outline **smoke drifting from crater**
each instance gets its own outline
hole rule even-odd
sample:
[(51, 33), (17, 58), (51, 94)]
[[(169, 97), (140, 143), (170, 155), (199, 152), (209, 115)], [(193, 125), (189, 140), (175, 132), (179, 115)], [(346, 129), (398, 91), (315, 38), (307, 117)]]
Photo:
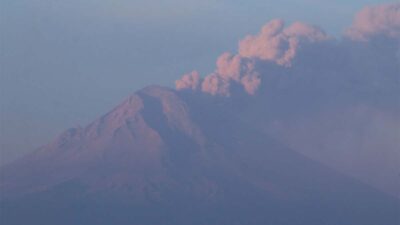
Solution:
[[(314, 74), (317, 66), (320, 74), (337, 74), (340, 69), (340, 77), (332, 77), (328, 79), (361, 79), (360, 82), (370, 84), (376, 82), (375, 78), (371, 79), (369, 70), (360, 69), (373, 62), (379, 70), (386, 67), (385, 71), (376, 70), (374, 76), (386, 76), (398, 79), (399, 62), (398, 57), (400, 30), (400, 3), (366, 7), (356, 15), (352, 25), (346, 31), (342, 38), (338, 39), (329, 36), (320, 28), (300, 22), (296, 22), (286, 27), (283, 20), (278, 19), (268, 22), (257, 35), (249, 35), (239, 42), (238, 54), (224, 53), (217, 59), (215, 71), (201, 79), (197, 71), (184, 75), (181, 80), (176, 81), (176, 89), (181, 90), (188, 89), (196, 91), (201, 91), (213, 95), (230, 96), (234, 88), (240, 87), (247, 93), (254, 96), (263, 84), (263, 80), (274, 71), (269, 68), (278, 66), (291, 72), (293, 79), (309, 76), (314, 77), (319, 75)], [(374, 60), (374, 54), (387, 54), (379, 57), (383, 60)], [(350, 62), (345, 65), (338, 64), (340, 60)], [(370, 43), (364, 42), (371, 39)], [(392, 63), (388, 67), (387, 63)], [(364, 77), (363, 73), (368, 73)]]
[(399, 133), (400, 107), (400, 2), (366, 7), (357, 13), (352, 24), (348, 27), (340, 38), (331, 37), (318, 27), (297, 22), (285, 27), (283, 20), (273, 20), (265, 25), (258, 34), (249, 35), (239, 42), (238, 53), (224, 53), (217, 59), (215, 71), (203, 78), (196, 72), (192, 72), (176, 82), (178, 90), (228, 97), (237, 103), (241, 101), (236, 95), (252, 95), (245, 101), (255, 101), (242, 109), (246, 116), (242, 119), (248, 121), (268, 134), (308, 156), (319, 160), (345, 173), (350, 174), (382, 190), (397, 195), (400, 185), (397, 178), (400, 171), (399, 151), (400, 147)]

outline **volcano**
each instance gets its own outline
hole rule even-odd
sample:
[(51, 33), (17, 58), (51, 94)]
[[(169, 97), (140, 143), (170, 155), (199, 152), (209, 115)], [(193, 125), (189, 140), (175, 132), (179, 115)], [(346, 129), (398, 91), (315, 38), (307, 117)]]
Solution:
[(1, 168), (0, 192), (1, 196), (1, 224), (49, 224), (83, 224), (87, 225), (110, 224), (132, 225), (169, 224), (199, 224), (218, 225), (230, 224), (317, 225), (399, 225), (400, 205), (398, 200), (367, 185), (318, 163), (247, 125), (236, 115), (223, 106), (229, 102), (212, 99), (204, 95), (192, 96), (163, 87), (151, 86), (136, 92), (111, 111), (87, 126), (68, 129), (55, 140), (24, 157)]

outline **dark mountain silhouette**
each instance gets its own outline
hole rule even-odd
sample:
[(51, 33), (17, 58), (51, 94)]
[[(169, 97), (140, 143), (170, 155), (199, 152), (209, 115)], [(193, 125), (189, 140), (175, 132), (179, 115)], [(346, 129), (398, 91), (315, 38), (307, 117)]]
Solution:
[(23, 158), (1, 168), (1, 220), (1, 224), (50, 224), (128, 224), (132, 225), (159, 224), (219, 224), (328, 225), (398, 225), (400, 204), (398, 200), (303, 156), (262, 133), (245, 125), (242, 119), (227, 109), (240, 106), (225, 107), (232, 102), (201, 94), (189, 94), (155, 86), (146, 88), (132, 95), (113, 110), (84, 128), (73, 128), (66, 131), (54, 141)]

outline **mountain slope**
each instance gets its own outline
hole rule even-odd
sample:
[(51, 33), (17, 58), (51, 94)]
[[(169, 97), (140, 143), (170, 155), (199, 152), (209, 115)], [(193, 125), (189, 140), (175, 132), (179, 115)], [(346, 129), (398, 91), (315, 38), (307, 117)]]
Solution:
[(0, 188), (2, 200), (1, 206), (2, 222), (8, 224), (57, 224), (283, 224), (287, 225), (296, 224), (341, 224), (355, 225), (398, 224), (398, 201), (365, 185), (327, 168), (291, 150), (274, 140), (244, 125), (239, 118), (218, 105), (229, 104), (223, 101), (211, 101), (205, 96), (186, 97), (179, 93), (162, 87), (148, 87), (131, 96), (110, 112), (86, 127), (69, 129), (56, 140), (28, 156), (2, 168)]

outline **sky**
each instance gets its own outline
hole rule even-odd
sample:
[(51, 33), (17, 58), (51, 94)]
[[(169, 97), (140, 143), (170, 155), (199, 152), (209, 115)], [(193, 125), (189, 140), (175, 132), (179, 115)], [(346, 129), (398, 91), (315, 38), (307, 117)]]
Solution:
[(68, 1), (54, 0), (1, 0), (0, 5), (0, 164), (10, 161), (30, 151), (51, 140), (66, 128), (86, 124), (109, 110), (130, 94), (148, 84), (158, 84), (172, 87), (175, 80), (194, 68), (203, 74), (211, 72), (215, 66), (215, 59), (225, 51), (235, 51), (238, 43), (245, 35), (255, 33), (268, 21), (275, 18), (284, 18), (288, 23), (299, 20), (322, 27), (331, 35), (339, 36), (351, 22), (355, 13), (365, 5), (378, 4), (386, 1), (366, 0), (339, 0), (335, 1), (321, 0), (287, 0), (275, 1), (263, 0), (233, 1), (219, 0), (158, 0), (152, 1), (132, 0), (90, 0), (84, 1), (72, 0)]

